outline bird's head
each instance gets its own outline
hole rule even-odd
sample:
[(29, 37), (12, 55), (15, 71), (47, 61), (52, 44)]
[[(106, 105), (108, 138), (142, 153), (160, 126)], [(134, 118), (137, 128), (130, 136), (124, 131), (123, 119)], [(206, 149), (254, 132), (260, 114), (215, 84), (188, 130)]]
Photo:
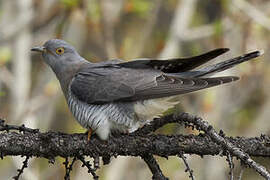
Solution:
[(56, 73), (62, 70), (66, 67), (76, 63), (83, 59), (76, 51), (75, 48), (63, 40), (57, 39), (51, 39), (46, 42), (43, 46), (34, 47), (30, 50), (32, 51), (41, 52), (44, 60)]

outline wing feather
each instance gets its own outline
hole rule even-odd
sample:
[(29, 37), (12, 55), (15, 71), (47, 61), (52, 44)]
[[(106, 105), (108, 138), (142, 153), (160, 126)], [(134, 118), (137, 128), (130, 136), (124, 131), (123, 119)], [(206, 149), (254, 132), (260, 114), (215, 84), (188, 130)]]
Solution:
[(225, 53), (230, 50), (227, 48), (219, 48), (200, 55), (186, 58), (178, 58), (162, 60), (154, 59), (146, 59), (148, 58), (140, 59), (135, 59), (132, 61), (117, 64), (120, 65), (118, 66), (129, 68), (152, 68), (157, 70), (161, 70), (162, 72), (169, 73), (176, 73), (188, 71), (197, 67)]
[(74, 76), (70, 85), (70, 89), (75, 96), (82, 101), (91, 104), (101, 104), (113, 102), (134, 101), (165, 97), (187, 93), (214, 86), (224, 83), (232, 82), (239, 78), (231, 76), (226, 77), (204, 78), (184, 78), (176, 76), (171, 76), (160, 71), (156, 70), (137, 69), (113, 67), (107, 67), (105, 68), (87, 68), (80, 71)]

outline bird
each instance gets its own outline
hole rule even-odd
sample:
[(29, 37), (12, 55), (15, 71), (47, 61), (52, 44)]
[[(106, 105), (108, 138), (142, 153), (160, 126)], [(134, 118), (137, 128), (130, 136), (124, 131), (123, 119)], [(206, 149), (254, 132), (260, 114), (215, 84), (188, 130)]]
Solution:
[(213, 74), (223, 71), (241, 63), (262, 55), (264, 51), (255, 51), (215, 64), (200, 67), (201, 65), (229, 51), (229, 48), (218, 48), (197, 56), (184, 58), (160, 59), (155, 58), (151, 59), (143, 58), (130, 61), (124, 61), (120, 59), (115, 59), (104, 61), (97, 63), (93, 63), (80, 56), (76, 49), (68, 43), (60, 39), (50, 39), (41, 46), (32, 47), (31, 51), (40, 52), (45, 62), (54, 72), (59, 82), (69, 108), (71, 112), (80, 125), (88, 130), (88, 142), (94, 132), (102, 140), (107, 140), (113, 132), (129, 133), (134, 131), (151, 121), (176, 104), (180, 100), (171, 100), (176, 96), (232, 82), (240, 78), (236, 76), (224, 76), (212, 77)]

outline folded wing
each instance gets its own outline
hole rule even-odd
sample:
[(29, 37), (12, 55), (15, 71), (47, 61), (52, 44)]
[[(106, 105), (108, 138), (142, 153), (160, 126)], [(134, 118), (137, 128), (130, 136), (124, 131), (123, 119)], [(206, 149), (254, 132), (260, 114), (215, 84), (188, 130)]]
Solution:
[(126, 102), (156, 98), (168, 97), (169, 96), (187, 93), (215, 86), (237, 80), (238, 78), (233, 76), (209, 78), (184, 78), (176, 76), (171, 76), (162, 72), (157, 70), (135, 69), (126, 68), (106, 67), (105, 69), (101, 68), (90, 68), (79, 71), (72, 80), (70, 87), (71, 92), (79, 99), (84, 102), (91, 104), (101, 104), (113, 102)]

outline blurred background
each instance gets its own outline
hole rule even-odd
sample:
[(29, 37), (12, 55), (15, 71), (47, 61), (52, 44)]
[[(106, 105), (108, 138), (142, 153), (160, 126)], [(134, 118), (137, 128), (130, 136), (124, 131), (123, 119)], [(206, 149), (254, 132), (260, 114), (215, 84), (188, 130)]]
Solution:
[[(186, 95), (181, 97), (181, 104), (171, 111), (182, 111), (198, 115), (209, 121), (217, 130), (221, 129), (229, 136), (260, 136), (260, 134), (269, 134), (270, 128), (269, 118), (270, 114), (270, 77), (269, 58), (270, 46), (270, 0), (164, 0), (19, 0), (0, 0), (0, 117), (4, 119), (9, 123), (18, 125), (23, 124), (32, 128), (38, 128), (43, 132), (50, 130), (71, 133), (85, 132), (74, 119), (68, 109), (58, 83), (53, 73), (44, 63), (39, 54), (30, 52), (30, 48), (37, 45), (41, 45), (47, 40), (53, 38), (61, 38), (72, 44), (82, 56), (92, 62), (99, 62), (107, 59), (120, 58), (126, 60), (144, 57), (165, 58), (197, 55), (219, 47), (227, 47), (232, 50), (211, 63), (216, 62), (254, 50), (263, 49), (266, 53), (261, 57), (225, 72), (221, 75), (237, 75), (242, 78), (238, 82)], [(151, 173), (143, 161), (136, 157), (118, 157), (108, 165), (102, 166), (98, 173), (101, 179), (125, 180), (151, 179)], [(228, 179), (228, 165), (225, 157), (213, 156), (200, 157), (192, 154), (186, 157), (197, 179)], [(65, 159), (57, 158), (54, 164), (48, 164), (48, 160), (40, 158), (32, 158), (27, 169), (23, 173), (22, 179), (63, 179), (65, 170), (62, 164)], [(165, 158), (157, 158), (164, 173), (171, 179), (189, 179), (182, 161), (176, 157)], [(16, 169), (21, 167), (23, 159), (19, 157), (5, 157), (0, 163), (0, 174), (3, 179), (9, 179), (17, 174)], [(83, 180), (91, 178), (86, 168), (81, 168), (81, 162), (76, 162), (70, 178)], [(181, 133), (199, 133), (176, 125), (170, 125), (158, 130), (162, 134)], [(262, 179), (254, 170), (244, 169), (243, 179)], [(270, 169), (270, 160), (263, 158), (254, 159)], [(235, 161), (235, 176), (237, 177), (242, 169), (239, 162)]]

